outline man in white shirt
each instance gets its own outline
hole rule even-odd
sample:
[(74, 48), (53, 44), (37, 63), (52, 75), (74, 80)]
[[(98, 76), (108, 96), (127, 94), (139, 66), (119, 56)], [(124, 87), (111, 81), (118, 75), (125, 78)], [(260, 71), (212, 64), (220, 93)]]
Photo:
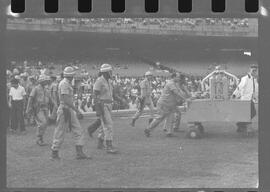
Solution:
[(25, 132), (24, 116), (23, 115), (24, 106), (26, 93), (24, 87), (20, 86), (19, 84), (19, 80), (15, 79), (12, 79), (11, 82), (11, 87), (9, 93), (9, 105), (11, 109), (11, 130), (14, 131), (18, 130), (19, 125), (20, 126), (20, 130), (21, 132)]
[[(251, 118), (253, 118), (256, 114), (255, 105), (254, 107), (254, 102), (257, 102), (258, 98), (258, 83), (257, 79), (258, 75), (258, 66), (256, 65), (251, 65), (248, 74), (242, 77), (241, 80), (233, 94), (233, 98), (237, 98), (241, 100), (250, 100), (252, 101), (251, 106)], [(252, 123), (242, 122), (238, 122), (237, 124), (238, 130), (237, 128), (237, 132), (246, 132), (247, 130), (247, 126)]]

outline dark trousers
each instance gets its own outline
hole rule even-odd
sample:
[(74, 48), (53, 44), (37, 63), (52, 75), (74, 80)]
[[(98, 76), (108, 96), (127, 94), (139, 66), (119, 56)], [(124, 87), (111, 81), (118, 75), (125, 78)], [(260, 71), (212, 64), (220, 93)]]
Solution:
[[(237, 122), (236, 124), (238, 128), (238, 131), (240, 129), (244, 129), (250, 124), (252, 124), (252, 122)], [(255, 104), (252, 100), (251, 102), (251, 120), (255, 117), (257, 112), (256, 113)]]
[(20, 126), (20, 130), (23, 131), (25, 130), (24, 118), (23, 114), (24, 108), (24, 104), (23, 100), (19, 100), (17, 101), (12, 101), (11, 112), (11, 129), (13, 130), (17, 130)]

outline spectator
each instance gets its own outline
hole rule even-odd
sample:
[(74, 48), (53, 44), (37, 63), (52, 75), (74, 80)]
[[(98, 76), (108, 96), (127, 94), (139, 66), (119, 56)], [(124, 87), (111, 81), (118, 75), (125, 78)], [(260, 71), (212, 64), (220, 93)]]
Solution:
[(23, 115), (24, 110), (24, 106), (26, 93), (24, 88), (20, 85), (19, 86), (19, 81), (16, 79), (12, 79), (11, 82), (11, 87), (9, 93), (9, 105), (11, 109), (11, 131), (14, 132), (18, 130), (20, 126), (20, 131), (25, 133), (24, 113)]

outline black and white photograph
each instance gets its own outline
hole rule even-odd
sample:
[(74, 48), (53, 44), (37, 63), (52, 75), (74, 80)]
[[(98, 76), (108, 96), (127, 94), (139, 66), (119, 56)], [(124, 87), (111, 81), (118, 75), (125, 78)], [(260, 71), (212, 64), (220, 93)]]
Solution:
[(18, 14), (9, 12), (6, 28), (6, 56), (7, 60), (6, 81), (6, 99), (8, 106), (7, 147), (6, 162), (7, 188), (257, 188), (259, 183), (258, 142), (259, 67), (258, 62), (258, 18), (206, 18), (202, 17), (170, 18), (108, 18), (104, 17), (96, 18), (46, 18), (22, 17)]

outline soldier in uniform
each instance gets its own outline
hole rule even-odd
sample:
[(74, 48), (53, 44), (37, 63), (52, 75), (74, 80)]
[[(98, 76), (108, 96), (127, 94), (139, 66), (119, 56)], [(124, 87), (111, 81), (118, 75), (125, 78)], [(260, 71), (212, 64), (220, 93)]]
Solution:
[(153, 76), (151, 72), (149, 71), (148, 70), (145, 74), (145, 78), (140, 84), (140, 90), (139, 103), (138, 109), (137, 111), (132, 119), (131, 126), (133, 126), (134, 128), (136, 120), (142, 115), (144, 108), (146, 105), (150, 110), (150, 115), (149, 124), (152, 122), (154, 114), (154, 108), (151, 96), (152, 94), (152, 90), (151, 81)]
[[(100, 114), (96, 113), (97, 118), (93, 123), (89, 125), (87, 131), (88, 129), (88, 133), (91, 138), (93, 134), (101, 125), (101, 123)], [(102, 146), (101, 143), (98, 147), (98, 148), (102, 148), (103, 144), (103, 140), (102, 142)], [(100, 71), (98, 74), (98, 78), (99, 77), (102, 75)], [(95, 109), (95, 104), (93, 104), (93, 105)]]
[[(101, 75), (96, 81), (93, 88), (94, 92), (94, 99), (95, 109), (97, 114), (100, 118), (102, 126), (102, 129), (99, 129), (98, 140), (98, 148), (101, 149), (105, 148), (107, 152), (113, 154), (117, 153), (117, 150), (113, 147), (112, 143), (113, 139), (113, 123), (111, 115), (113, 99), (113, 89), (111, 81), (112, 75), (112, 66), (108, 64), (103, 64), (101, 67), (100, 71)], [(104, 145), (104, 140), (106, 144), (106, 148)]]
[[(36, 85), (36, 80), (34, 76), (29, 76), (29, 78), (27, 79), (29, 79), (26, 89), (27, 101), (26, 105), (28, 104), (29, 99), (29, 95), (30, 95), (33, 89)], [(26, 117), (28, 125), (35, 125), (35, 121), (33, 115), (34, 114), (29, 113), (31, 114), (27, 114), (26, 112)], [(27, 106), (26, 106), (26, 110), (27, 110)]]
[[(164, 131), (167, 132), (167, 136), (169, 137), (173, 135), (173, 131), (176, 132), (180, 132), (181, 115), (181, 111), (177, 108), (176, 108), (175, 112), (172, 117), (172, 126), (170, 127), (165, 127), (168, 126), (167, 121), (167, 119), (165, 119), (164, 127)], [(183, 75), (179, 76), (181, 77), (179, 84), (180, 88), (183, 92), (186, 98), (190, 98), (191, 96), (191, 95), (187, 88), (185, 84), (185, 76)], [(180, 99), (178, 103), (175, 105), (179, 106), (182, 106), (183, 104), (182, 100)], [(177, 73), (173, 73), (171, 77), (172, 79), (175, 78), (176, 74)], [(169, 119), (170, 121), (170, 116)]]
[(51, 97), (53, 102), (52, 102), (50, 118), (51, 121), (55, 122), (57, 117), (57, 111), (59, 103), (58, 90), (58, 83), (56, 79), (56, 77), (53, 73), (51, 76), (50, 94)]
[(74, 97), (73, 90), (71, 83), (76, 71), (71, 67), (66, 67), (63, 72), (64, 79), (59, 83), (58, 90), (59, 97), (60, 103), (57, 112), (57, 125), (54, 131), (52, 147), (51, 148), (52, 152), (51, 159), (54, 160), (59, 160), (60, 158), (58, 152), (64, 140), (65, 131), (69, 130), (73, 133), (76, 145), (75, 147), (76, 151), (76, 159), (90, 159), (90, 157), (86, 156), (83, 151), (84, 141), (84, 131), (81, 126), (77, 116), (82, 115), (78, 109), (74, 106), (73, 95)]
[[(165, 119), (166, 119), (166, 127), (170, 129), (174, 128), (173, 127), (172, 123), (174, 114), (177, 110), (177, 104), (180, 102), (189, 102), (189, 100), (184, 92), (181, 88), (180, 86), (181, 78), (181, 74), (177, 73), (173, 75), (173, 79), (169, 80), (166, 84), (158, 101), (157, 104), (158, 115), (144, 131), (146, 136), (148, 137), (150, 136), (150, 132), (155, 128)], [(172, 134), (172, 130), (168, 131)]]
[(43, 137), (47, 128), (48, 124), (49, 106), (50, 101), (51, 103), (51, 99), (47, 85), (49, 84), (50, 80), (49, 76), (44, 75), (40, 75), (38, 82), (39, 84), (33, 88), (29, 96), (26, 112), (29, 116), (30, 112), (34, 117), (37, 127), (37, 139), (36, 143), (40, 146), (43, 146), (48, 145), (44, 143)]

